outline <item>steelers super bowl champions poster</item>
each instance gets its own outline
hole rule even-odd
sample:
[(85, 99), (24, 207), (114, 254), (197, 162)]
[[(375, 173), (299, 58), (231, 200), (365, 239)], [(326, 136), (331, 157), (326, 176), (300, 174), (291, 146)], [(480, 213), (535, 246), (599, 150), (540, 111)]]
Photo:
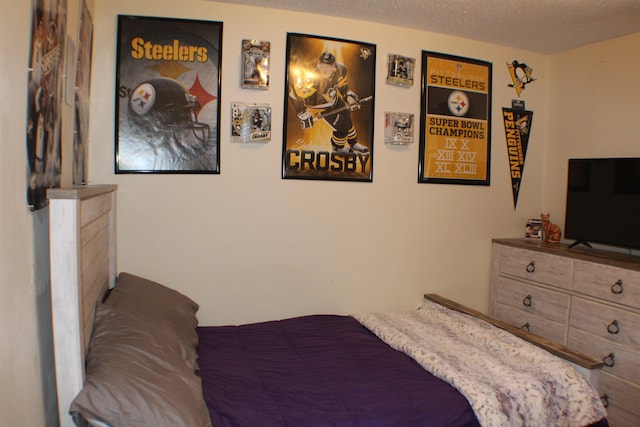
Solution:
[(376, 52), (375, 44), (299, 34), (287, 33), (285, 109), (282, 173), (283, 178), (331, 180), (372, 181), (373, 152), (374, 103)]
[(116, 173), (219, 173), (220, 70), (221, 64), (222, 22), (130, 16), (119, 15), (118, 20), (118, 40), (116, 96)]
[(492, 64), (488, 62), (438, 53), (422, 51), (422, 90), (419, 173), (418, 182), (427, 183), (490, 185), (491, 98)]

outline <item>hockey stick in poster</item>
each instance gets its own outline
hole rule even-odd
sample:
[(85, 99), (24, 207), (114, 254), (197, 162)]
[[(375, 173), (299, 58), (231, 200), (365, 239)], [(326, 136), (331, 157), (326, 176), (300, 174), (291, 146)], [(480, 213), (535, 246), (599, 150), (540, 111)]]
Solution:
[(346, 109), (352, 110), (359, 109), (361, 104), (372, 100), (374, 96), (367, 96), (367, 97), (360, 99), (357, 104), (345, 105), (341, 107), (327, 111), (314, 115), (311, 114), (308, 110), (304, 110), (302, 113), (298, 114), (298, 118), (300, 119), (303, 129), (306, 129), (312, 127), (314, 123), (330, 115), (336, 114), (343, 111), (348, 110)]

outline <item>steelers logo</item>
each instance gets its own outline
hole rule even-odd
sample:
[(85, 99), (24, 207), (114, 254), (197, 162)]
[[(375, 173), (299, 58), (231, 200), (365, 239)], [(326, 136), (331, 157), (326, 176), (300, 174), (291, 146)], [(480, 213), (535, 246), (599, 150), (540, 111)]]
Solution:
[(452, 114), (459, 117), (464, 116), (468, 112), (469, 108), (469, 100), (467, 96), (464, 92), (460, 91), (453, 91), (448, 98), (448, 108)]
[(153, 106), (156, 99), (156, 95), (155, 88), (149, 83), (143, 83), (136, 88), (131, 95), (130, 104), (132, 111), (139, 115), (142, 115), (148, 112)]

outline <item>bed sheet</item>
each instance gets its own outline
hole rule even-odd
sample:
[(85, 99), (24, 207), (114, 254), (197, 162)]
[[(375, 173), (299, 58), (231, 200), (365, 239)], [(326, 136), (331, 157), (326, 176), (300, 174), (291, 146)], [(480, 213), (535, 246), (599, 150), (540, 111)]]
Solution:
[(450, 385), (427, 372), (407, 355), (391, 348), (350, 316), (316, 315), (283, 320), (236, 326), (199, 327), (199, 363), (204, 395), (214, 426), (422, 426), (447, 427), (480, 426), (467, 400)]

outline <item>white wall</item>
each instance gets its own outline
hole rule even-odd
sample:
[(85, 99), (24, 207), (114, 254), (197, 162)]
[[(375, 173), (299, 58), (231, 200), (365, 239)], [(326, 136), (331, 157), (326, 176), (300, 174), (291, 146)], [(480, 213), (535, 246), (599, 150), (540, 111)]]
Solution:
[(2, 0), (2, 10), (12, 12), (2, 14), (0, 29), (0, 35), (4, 41), (0, 46), (0, 53), (3, 65), (0, 69), (0, 91), (6, 98), (0, 105), (0, 305), (0, 404), (1, 423), (8, 425), (40, 425), (44, 417), (41, 374), (36, 305), (38, 291), (33, 280), (33, 226), (26, 202), (26, 116), (27, 63), (29, 43), (24, 31), (30, 24), (30, 11), (27, 4), (22, 7), (14, 7), (14, 1)]
[(587, 157), (640, 157), (640, 134), (638, 127), (640, 120), (640, 86), (636, 81), (640, 73), (640, 33), (550, 56), (549, 105), (548, 126), (544, 158), (545, 182), (544, 205), (554, 218), (562, 224), (565, 212), (566, 187), (553, 184), (566, 182), (567, 162), (568, 158)]
[[(26, 130), (27, 71), (30, 43), (32, 1), (0, 0), (2, 14), (0, 18), (0, 35), (3, 41), (0, 45), (2, 64), (0, 68), (0, 92), (5, 100), (0, 104), (0, 385), (0, 426), (40, 426), (55, 427), (57, 423), (57, 402), (55, 392), (50, 306), (48, 233), (48, 214), (46, 208), (32, 213), (27, 207), (26, 192), (27, 185)], [(72, 108), (63, 104), (63, 185), (70, 184), (71, 171), (70, 167)], [(80, 0), (67, 0), (68, 15), (67, 31), (77, 43), (77, 23)], [(89, 8), (95, 3), (89, 0)]]
[[(539, 214), (543, 137), (545, 133), (546, 57), (479, 42), (389, 26), (328, 17), (203, 1), (122, 1), (97, 1), (92, 88), (90, 182), (119, 184), (119, 270), (133, 272), (165, 282), (196, 299), (201, 305), (200, 317), (202, 324), (239, 323), (321, 312), (346, 313), (363, 310), (407, 309), (417, 306), (424, 292), (437, 292), (484, 311), (487, 307), (491, 238), (523, 235), (525, 217)], [(114, 103), (116, 14), (146, 15), (223, 21), (221, 175), (114, 175)], [(377, 44), (374, 183), (285, 180), (280, 179), (286, 33), (290, 31), (364, 41)], [(398, 53), (420, 59), (422, 49), (491, 61), (494, 67), (492, 172), (491, 187), (417, 184), (418, 143), (405, 147), (385, 146), (382, 140), (384, 111), (409, 111), (420, 117), (420, 70), (411, 90), (385, 85), (386, 53)], [(507, 86), (510, 80), (505, 62), (516, 59), (529, 63), (539, 81), (529, 86), (522, 95), (534, 113), (533, 128), (518, 208), (514, 212), (500, 107), (510, 106), (516, 92)], [(266, 102), (273, 107), (274, 128), (270, 144), (253, 147), (230, 142), (229, 112), (231, 101)], [(272, 41), (271, 88), (265, 92), (239, 89), (240, 42), (245, 37)]]

